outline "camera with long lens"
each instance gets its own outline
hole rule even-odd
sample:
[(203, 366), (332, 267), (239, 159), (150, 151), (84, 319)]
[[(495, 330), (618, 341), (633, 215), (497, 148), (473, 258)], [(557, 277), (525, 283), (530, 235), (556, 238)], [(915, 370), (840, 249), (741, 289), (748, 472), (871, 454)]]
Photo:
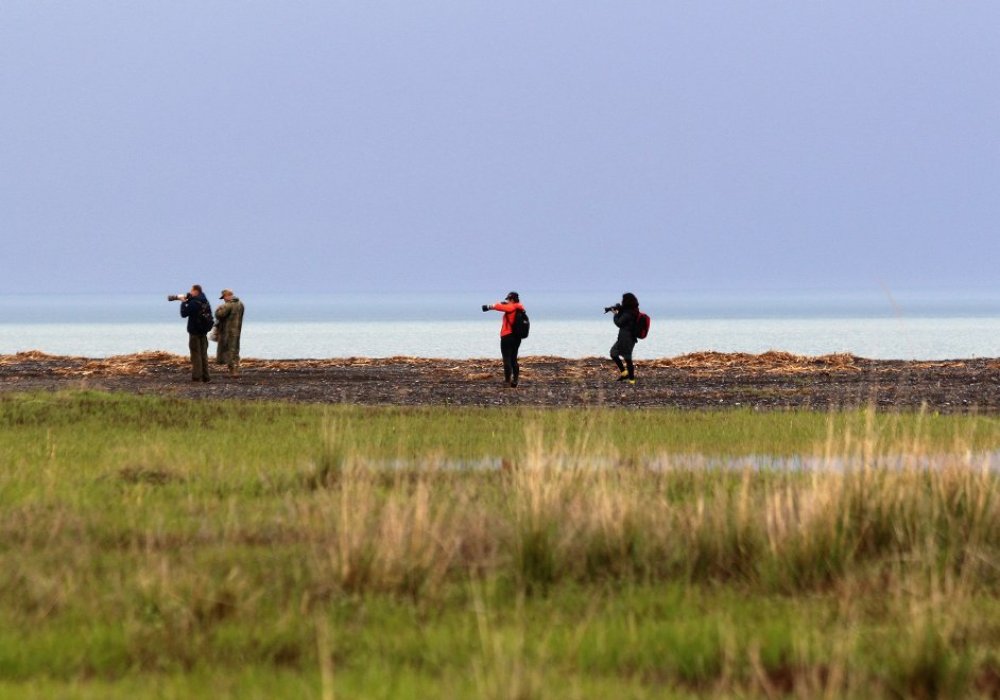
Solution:
[(180, 301), (182, 302), (187, 300), (187, 295), (168, 295), (167, 300), (171, 302), (176, 301)]
[(615, 304), (615, 305), (604, 308), (604, 313), (614, 312), (617, 313), (621, 308), (621, 304)]

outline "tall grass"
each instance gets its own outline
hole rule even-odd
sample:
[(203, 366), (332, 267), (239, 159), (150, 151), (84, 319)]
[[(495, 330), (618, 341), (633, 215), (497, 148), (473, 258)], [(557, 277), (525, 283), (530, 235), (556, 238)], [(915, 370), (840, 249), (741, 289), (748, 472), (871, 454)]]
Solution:
[(594, 466), (573, 445), (552, 450), (530, 435), (521, 458), (500, 473), (468, 474), (433, 467), (392, 471), (367, 465), (361, 455), (348, 456), (336, 482), (307, 497), (306, 506), (284, 525), (297, 533), (314, 533), (314, 544), (335, 554), (316, 559), (334, 566), (319, 578), (410, 594), (471, 570), (514, 579), (529, 592), (563, 580), (582, 582), (610, 579), (647, 581), (736, 582), (758, 590), (792, 592), (827, 588), (871, 566), (888, 575), (919, 571), (927, 575), (954, 577), (972, 590), (996, 586), (1000, 515), (998, 476), (992, 469), (958, 458), (942, 466), (927, 469), (913, 453), (911, 466), (885, 468), (866, 445), (858, 467), (790, 473), (665, 468), (657, 471), (628, 465)]
[[(297, 414), (277, 406), (271, 419), (284, 427), (279, 450), (267, 441), (266, 409), (253, 408), (239, 443), (218, 431), (234, 424), (198, 426), (199, 406), (84, 397), (87, 408), (63, 396), (5, 405), (0, 495), (0, 676), (21, 691), (48, 682), (122, 682), (144, 672), (185, 679), (213, 669), (259, 669), (305, 675), (316, 694), (407, 695), (445, 694), (502, 697), (587, 696), (625, 687), (638, 698), (666, 685), (678, 693), (826, 696), (960, 697), (997, 692), (1000, 675), (1000, 477), (980, 449), (984, 423), (953, 422), (950, 436), (934, 416), (826, 415), (810, 453), (823, 459), (807, 471), (693, 466), (655, 449), (655, 415), (643, 444), (605, 440), (606, 417), (582, 412), (571, 421), (521, 420), (500, 469), (459, 469), (443, 446), (380, 450), (350, 414)], [(722, 413), (699, 417), (712, 435), (747, 417)], [(199, 464), (188, 443), (168, 437), (173, 429), (210, 450)], [(68, 413), (47, 427), (47, 402), (67, 401)], [(374, 436), (391, 441), (385, 416), (371, 409)], [(509, 436), (514, 412), (490, 414)], [(393, 683), (369, 674), (373, 664), (386, 664)], [(420, 416), (420, 427), (445, 433), (431, 418)], [(436, 419), (454, 428), (454, 415), (444, 411)], [(390, 410), (402, 430), (414, 426)], [(33, 443), (17, 442), (26, 435), (46, 435)]]

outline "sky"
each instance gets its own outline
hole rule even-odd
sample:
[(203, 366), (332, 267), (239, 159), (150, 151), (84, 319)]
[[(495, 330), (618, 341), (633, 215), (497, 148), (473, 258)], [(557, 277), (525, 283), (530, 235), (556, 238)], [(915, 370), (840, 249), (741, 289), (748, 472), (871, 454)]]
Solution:
[(625, 289), (710, 291), (992, 288), (1000, 255), (1000, 2), (761, 1), (365, 1), (214, 2), (210, 0), (55, 2), (4, 0), (0, 11), (0, 293), (177, 292), (193, 282), (261, 292), (385, 292)]

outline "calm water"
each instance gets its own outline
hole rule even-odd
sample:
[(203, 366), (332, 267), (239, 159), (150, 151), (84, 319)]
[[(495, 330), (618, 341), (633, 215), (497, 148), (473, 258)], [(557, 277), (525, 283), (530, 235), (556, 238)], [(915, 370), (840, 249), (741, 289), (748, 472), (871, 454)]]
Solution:
[[(761, 352), (774, 348), (807, 355), (846, 351), (873, 358), (936, 359), (1000, 356), (1000, 294), (907, 294), (890, 297), (883, 294), (831, 295), (827, 294), (730, 296), (669, 294), (641, 296), (644, 308), (653, 318), (652, 334), (638, 346), (638, 357), (672, 356), (702, 350)], [(247, 308), (242, 349), (245, 357), (292, 358), (401, 355), (460, 358), (498, 355), (499, 313), (482, 314), (478, 305), (494, 300), (494, 296), (463, 293), (446, 295), (243, 295)], [(176, 303), (165, 302), (165, 295), (126, 295), (122, 296), (0, 296), (0, 354), (31, 350), (96, 357), (150, 350), (186, 353), (187, 336)], [(615, 339), (615, 328), (601, 309), (616, 299), (612, 294), (524, 294), (533, 327), (521, 354), (547, 354), (575, 357), (603, 355)]]

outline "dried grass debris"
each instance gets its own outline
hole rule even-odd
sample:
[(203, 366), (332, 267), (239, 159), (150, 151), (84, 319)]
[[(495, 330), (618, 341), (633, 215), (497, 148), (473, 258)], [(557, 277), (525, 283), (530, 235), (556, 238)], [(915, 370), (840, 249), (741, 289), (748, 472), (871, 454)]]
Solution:
[[(893, 368), (876, 366), (871, 361), (846, 353), (807, 356), (773, 350), (759, 354), (706, 351), (671, 357), (637, 361), (644, 370), (680, 370), (699, 376), (723, 374), (803, 374), (841, 372), (888, 371)], [(242, 361), (244, 369), (274, 373), (358, 369), (421, 369), (438, 376), (478, 381), (493, 378), (498, 371), (499, 359), (483, 358), (463, 360), (395, 356), (383, 358), (358, 357), (319, 359), (246, 359)], [(35, 350), (0, 356), (0, 367), (30, 366), (33, 371), (41, 370), (59, 376), (75, 376), (126, 377), (147, 375), (158, 371), (182, 369), (189, 362), (185, 356), (159, 351), (154, 351), (100, 358), (51, 355)], [(548, 376), (571, 380), (583, 380), (606, 372), (610, 363), (604, 358), (594, 357), (575, 359), (539, 355), (522, 357), (522, 375)], [(904, 362), (905, 367), (917, 369), (961, 368), (967, 366), (967, 361), (934, 361)], [(1000, 369), (1000, 359), (987, 365), (990, 369)]]

